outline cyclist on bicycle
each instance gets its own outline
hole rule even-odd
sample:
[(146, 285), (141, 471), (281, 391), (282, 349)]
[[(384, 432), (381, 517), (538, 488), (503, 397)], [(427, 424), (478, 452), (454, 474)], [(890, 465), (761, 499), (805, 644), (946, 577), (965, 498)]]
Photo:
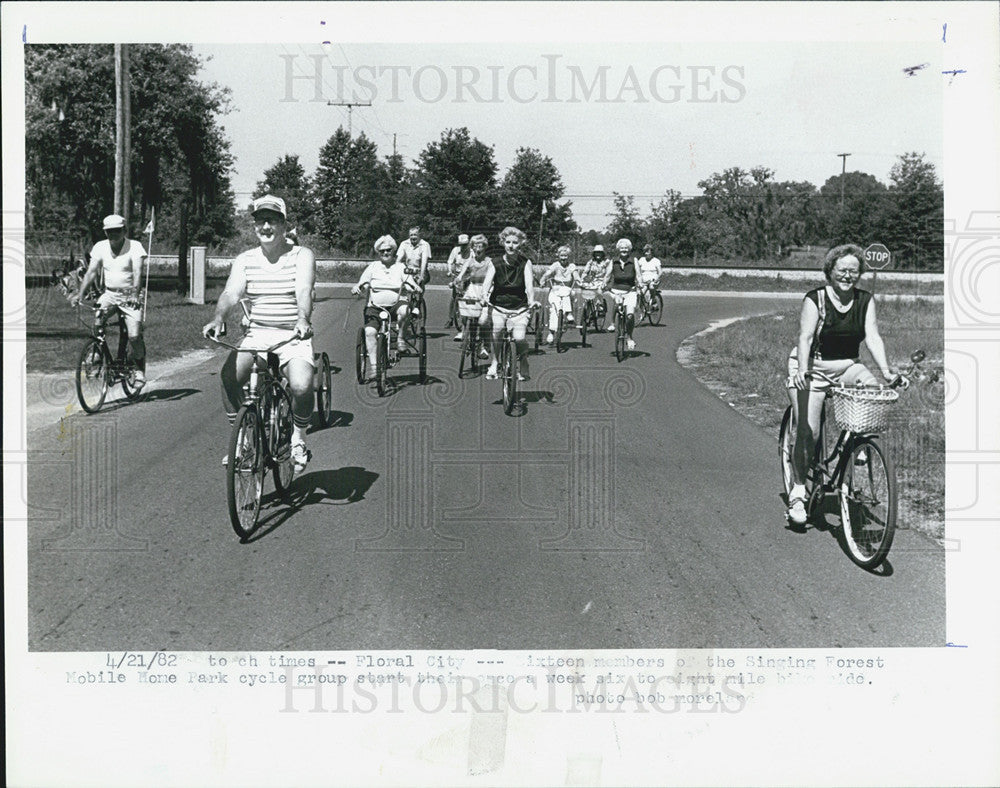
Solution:
[[(605, 288), (609, 288), (614, 301), (624, 300), (626, 319), (627, 346), (628, 350), (634, 350), (636, 346), (633, 336), (634, 322), (634, 315), (637, 302), (637, 274), (635, 261), (631, 256), (633, 245), (629, 239), (624, 238), (617, 241), (616, 248), (618, 256), (607, 272), (604, 284)], [(615, 330), (613, 313), (606, 330), (610, 332)]]
[(404, 287), (420, 293), (421, 289), (413, 277), (406, 270), (403, 262), (392, 262), (398, 246), (391, 235), (384, 235), (375, 242), (374, 248), (379, 257), (365, 268), (351, 292), (356, 295), (360, 295), (362, 287), (367, 285), (369, 289), (368, 301), (364, 311), (366, 346), (372, 378), (376, 375), (377, 334), (381, 321), (380, 314), (383, 310), (395, 311), (397, 326), (397, 350), (402, 354), (406, 349), (402, 326), (407, 314), (407, 302), (399, 296)]
[(70, 304), (75, 307), (99, 275), (103, 275), (105, 289), (98, 299), (96, 320), (103, 324), (116, 310), (124, 317), (133, 359), (137, 368), (135, 382), (138, 387), (145, 385), (146, 351), (143, 335), (143, 313), (139, 292), (147, 254), (141, 243), (126, 238), (125, 221), (122, 216), (111, 214), (102, 221), (106, 239), (96, 243), (90, 253), (90, 263), (77, 291), (70, 299)]
[(499, 239), (504, 248), (504, 253), (498, 261), (489, 263), (483, 284), (484, 304), (488, 303), (492, 324), (492, 337), (489, 366), (486, 375), (487, 379), (498, 379), (498, 343), (508, 318), (510, 318), (512, 333), (520, 360), (519, 381), (527, 380), (529, 376), (527, 353), (526, 333), (530, 315), (529, 306), (538, 306), (535, 300), (532, 262), (518, 249), (526, 239), (526, 235), (516, 227), (508, 226), (501, 231)]
[(574, 322), (571, 289), (576, 279), (577, 266), (570, 262), (571, 248), (565, 245), (560, 247), (557, 252), (557, 260), (550, 265), (540, 277), (539, 286), (544, 286), (546, 282), (551, 279), (552, 283), (548, 297), (549, 307), (549, 330), (545, 342), (550, 345), (554, 340), (554, 332), (558, 325), (558, 314), (561, 309), (565, 317), (566, 321), (570, 323)]
[[(871, 293), (856, 286), (865, 269), (863, 249), (853, 243), (830, 248), (823, 269), (828, 284), (808, 292), (802, 302), (798, 341), (789, 356), (786, 387), (792, 407), (795, 427), (795, 443), (792, 455), (793, 484), (789, 497), (788, 518), (796, 524), (804, 524), (807, 518), (806, 509), (805, 479), (819, 429), (824, 400), (831, 384), (821, 377), (806, 378), (808, 373), (814, 370), (845, 386), (876, 384), (875, 376), (858, 360), (861, 342), (865, 342), (884, 379), (890, 382), (896, 371), (889, 366), (876, 318), (876, 309)], [(798, 418), (803, 409), (807, 415), (805, 419)]]
[(658, 283), (662, 274), (662, 265), (660, 260), (653, 255), (653, 246), (647, 242), (644, 247), (644, 255), (636, 260), (636, 265), (639, 282), (648, 303), (654, 290)]
[[(483, 294), (482, 286), (489, 266), (493, 263), (486, 253), (488, 241), (485, 235), (477, 234), (471, 238), (472, 255), (464, 260), (454, 277), (453, 284), (457, 292), (462, 293), (462, 298), (482, 300)], [(461, 316), (477, 320), (484, 328), (489, 320), (487, 309), (468, 303), (461, 303), (458, 308)], [(464, 338), (462, 325), (455, 340), (460, 341)], [(485, 335), (485, 327), (480, 334)], [(484, 345), (483, 352), (487, 353)]]
[[(305, 444), (305, 431), (310, 422), (313, 409), (314, 360), (311, 319), (315, 278), (315, 257), (310, 249), (290, 243), (286, 235), (288, 229), (286, 207), (283, 199), (269, 194), (254, 200), (251, 213), (258, 247), (240, 254), (235, 260), (223, 292), (219, 297), (214, 317), (202, 330), (206, 338), (224, 334), (224, 317), (245, 295), (251, 302), (249, 329), (240, 344), (241, 348), (263, 350), (291, 337), (296, 338), (275, 351), (279, 366), (288, 382), (292, 400), (293, 427), (291, 457), (296, 473), (304, 469), (311, 456)], [(243, 386), (249, 378), (253, 354), (232, 352), (224, 363), (221, 373), (224, 406), (231, 425), (241, 404)]]
[(582, 334), (584, 328), (583, 311), (587, 302), (592, 300), (598, 319), (602, 319), (606, 310), (606, 305), (602, 293), (608, 269), (603, 245), (598, 244), (593, 247), (591, 258), (583, 267), (576, 270), (576, 284), (580, 289), (580, 295), (577, 301), (577, 324)]
[[(455, 283), (456, 277), (459, 271), (473, 256), (469, 236), (463, 233), (458, 236), (458, 245), (452, 248), (447, 261), (447, 277), (456, 294), (459, 292)], [(455, 326), (460, 330), (454, 338), (455, 341), (462, 341), (461, 323), (456, 321)], [(447, 327), (453, 324), (450, 316)]]
[(429, 281), (428, 262), (431, 257), (431, 249), (426, 240), (422, 240), (420, 227), (415, 226), (409, 229), (408, 239), (399, 244), (395, 262), (403, 262), (406, 268), (406, 272), (412, 276), (422, 288)]

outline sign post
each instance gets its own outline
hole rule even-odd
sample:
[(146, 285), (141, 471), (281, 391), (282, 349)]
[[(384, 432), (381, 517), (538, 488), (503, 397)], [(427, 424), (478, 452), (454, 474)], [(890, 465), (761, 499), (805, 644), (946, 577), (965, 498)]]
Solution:
[(188, 302), (196, 304), (205, 304), (206, 247), (197, 246), (190, 248), (190, 272)]
[(891, 265), (892, 255), (886, 246), (880, 243), (872, 243), (864, 250), (865, 266), (873, 271), (872, 288), (873, 295), (874, 294), (877, 281), (877, 272)]

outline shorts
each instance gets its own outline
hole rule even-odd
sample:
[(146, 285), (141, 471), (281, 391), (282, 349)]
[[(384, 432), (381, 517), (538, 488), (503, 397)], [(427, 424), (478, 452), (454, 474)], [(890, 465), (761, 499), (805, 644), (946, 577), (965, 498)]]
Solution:
[(634, 289), (626, 290), (620, 290), (613, 288), (608, 291), (615, 300), (623, 299), (627, 313), (630, 314), (634, 313), (637, 304), (638, 294)]
[(493, 331), (497, 333), (501, 332), (505, 325), (510, 325), (512, 332), (515, 332), (522, 336), (526, 331), (531, 314), (531, 310), (526, 308), (508, 310), (504, 308), (490, 305), (487, 312), (492, 322)]
[[(251, 326), (238, 347), (242, 349), (264, 350), (286, 339), (295, 332), (291, 329), (256, 326)], [(315, 369), (314, 352), (311, 338), (307, 339), (296, 339), (274, 351), (278, 359), (279, 368), (284, 368), (289, 361), (300, 358)]]
[(107, 289), (98, 299), (97, 306), (110, 316), (116, 308), (125, 318), (141, 323), (142, 319), (142, 311), (136, 295), (131, 291), (122, 291)]
[[(486, 310), (479, 304), (467, 303), (461, 300), (458, 305), (460, 316), (475, 319), (481, 319)], [(462, 295), (463, 298), (480, 299), (482, 296), (482, 288), (481, 284), (470, 283), (467, 287)]]
[(377, 329), (381, 326), (381, 312), (385, 311), (390, 313), (394, 321), (398, 321), (399, 317), (399, 310), (406, 305), (406, 301), (400, 301), (392, 306), (380, 306), (370, 305), (365, 307), (364, 312), (364, 325), (373, 327)]
[[(846, 386), (853, 386), (857, 384), (870, 385), (877, 383), (876, 378), (867, 368), (856, 359), (825, 360), (820, 358), (813, 359), (812, 368), (830, 377), (837, 383)], [(793, 348), (789, 355), (787, 364), (788, 376), (786, 380), (786, 388), (795, 389), (794, 375), (798, 372), (799, 366), (797, 356), (797, 348)], [(829, 390), (832, 384), (823, 378), (813, 378), (809, 382), (809, 391), (816, 392), (825, 392)]]

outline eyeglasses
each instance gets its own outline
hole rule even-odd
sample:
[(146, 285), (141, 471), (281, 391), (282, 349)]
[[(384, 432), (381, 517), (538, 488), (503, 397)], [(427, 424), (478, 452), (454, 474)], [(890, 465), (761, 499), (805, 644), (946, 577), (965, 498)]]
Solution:
[(840, 278), (859, 278), (861, 274), (859, 270), (855, 269), (844, 269), (842, 270), (834, 270), (833, 273), (834, 276)]
[(391, 255), (394, 251), (390, 248), (384, 248), (379, 250), (379, 254), (382, 255)]

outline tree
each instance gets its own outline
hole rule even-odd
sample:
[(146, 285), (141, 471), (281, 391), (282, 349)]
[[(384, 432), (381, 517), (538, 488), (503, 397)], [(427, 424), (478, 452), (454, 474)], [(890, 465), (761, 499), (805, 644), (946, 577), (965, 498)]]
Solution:
[(680, 192), (671, 189), (666, 191), (663, 198), (656, 204), (651, 205), (651, 211), (647, 226), (648, 242), (654, 246), (654, 254), (661, 256), (670, 256), (677, 255), (681, 240), (679, 236), (680, 226), (680, 208), (682, 201)]
[[(828, 246), (851, 242), (863, 245), (874, 242), (888, 243), (887, 233), (890, 216), (891, 204), (887, 187), (871, 174), (854, 171), (829, 178), (820, 189), (817, 202), (818, 222), (818, 234)], [(841, 194), (844, 202), (841, 206)]]
[[(137, 219), (131, 233), (141, 229), (152, 207), (156, 206), (158, 238), (173, 246), (179, 242), (181, 204), (188, 213), (192, 240), (214, 246), (234, 233), (234, 197), (229, 180), (234, 162), (217, 117), (229, 111), (229, 91), (214, 84), (204, 85), (196, 79), (201, 62), (187, 45), (132, 45), (131, 56), (132, 202), (140, 209), (128, 212)], [(25, 47), (26, 97), (26, 144), (28, 228), (33, 231), (82, 231), (100, 237), (100, 218), (109, 212), (113, 196), (114, 150), (114, 66), (112, 45), (32, 45)]]
[[(612, 244), (623, 237), (631, 240), (634, 246), (642, 246), (646, 237), (646, 226), (641, 217), (633, 196), (626, 196), (614, 191), (614, 213), (608, 215), (613, 219), (604, 231)], [(608, 250), (609, 256), (612, 250)]]
[(383, 195), (390, 182), (388, 169), (377, 157), (377, 147), (363, 133), (354, 140), (341, 126), (321, 148), (318, 167), (313, 181), (316, 206), (315, 224), (318, 232), (332, 246), (336, 246), (353, 255), (367, 254), (370, 246), (378, 236), (386, 232), (391, 213)]
[[(559, 172), (550, 158), (541, 154), (537, 149), (522, 147), (517, 150), (515, 161), (505, 175), (500, 187), (500, 207), (504, 222), (521, 228), (534, 240), (538, 228), (542, 225), (543, 245), (549, 251), (575, 230), (576, 224), (572, 217), (571, 202), (557, 204), (565, 191)], [(543, 202), (546, 206), (545, 223), (541, 224)]]
[(301, 234), (312, 234), (315, 229), (313, 222), (315, 211), (311, 180), (306, 174), (299, 160), (299, 155), (286, 155), (264, 172), (264, 178), (258, 182), (252, 197), (257, 198), (267, 194), (273, 194), (284, 199), (290, 220)]
[(412, 178), (412, 196), (416, 211), (416, 223), (421, 225), (432, 245), (450, 246), (458, 233), (481, 231), (493, 229), (498, 206), (498, 199), (496, 178), (497, 172), (493, 148), (472, 137), (468, 127), (443, 131), (440, 141), (429, 143), (416, 160)]
[(937, 179), (934, 166), (925, 160), (924, 154), (912, 152), (901, 155), (891, 169), (889, 176), (891, 183), (888, 190), (891, 203), (889, 224), (887, 230), (885, 243), (894, 253), (898, 266), (911, 269), (938, 268), (943, 267), (943, 187)]

